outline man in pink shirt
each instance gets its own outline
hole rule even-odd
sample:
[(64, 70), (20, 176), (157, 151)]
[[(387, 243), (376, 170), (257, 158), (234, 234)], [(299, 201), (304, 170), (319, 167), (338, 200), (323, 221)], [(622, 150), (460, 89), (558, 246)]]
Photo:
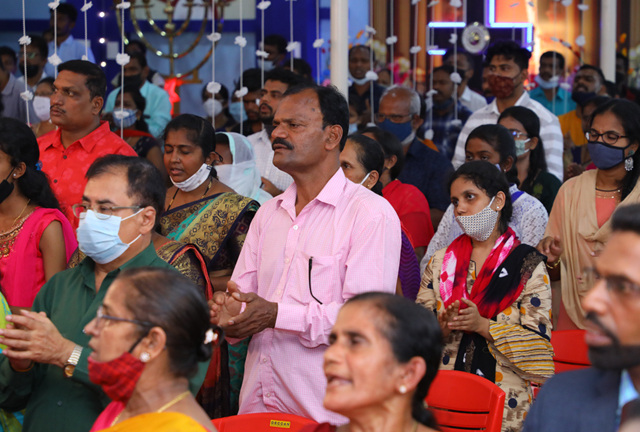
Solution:
[(347, 419), (324, 409), (322, 404), (327, 382), (322, 370), (323, 354), (329, 342), (329, 335), (340, 307), (350, 298), (362, 292), (375, 291), (395, 292), (401, 248), (401, 231), (398, 217), (388, 202), (367, 189), (348, 180), (340, 169), (339, 154), (345, 143), (349, 119), (348, 103), (335, 88), (304, 85), (291, 88), (286, 93), (275, 115), (273, 132), (274, 166), (294, 177), (294, 183), (282, 194), (263, 205), (253, 220), (226, 293), (216, 293), (211, 307), (213, 320), (224, 327), (231, 342), (251, 336), (240, 399), (240, 414), (259, 412), (277, 412), (290, 413), (334, 424), (345, 424)]

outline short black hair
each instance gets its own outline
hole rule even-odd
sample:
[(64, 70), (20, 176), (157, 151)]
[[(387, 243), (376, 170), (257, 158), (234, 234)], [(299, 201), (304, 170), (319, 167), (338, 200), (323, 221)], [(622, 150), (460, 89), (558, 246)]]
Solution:
[[(71, 21), (75, 23), (77, 19), (78, 13), (77, 9), (76, 8), (73, 4), (69, 3), (60, 3), (57, 7), (57, 14), (61, 14), (67, 16)], [(53, 11), (50, 12), (53, 14)]]
[(563, 55), (557, 52), (553, 51), (547, 51), (540, 56), (540, 60), (545, 59), (553, 59), (555, 54), (555, 60), (560, 68), (564, 70), (565, 64), (565, 59)]
[(139, 64), (142, 69), (143, 69), (148, 66), (147, 65), (147, 61), (146, 56), (144, 53), (140, 52), (130, 52), (132, 53), (128, 54), (130, 57), (130, 59), (135, 59)]
[(611, 228), (612, 232), (623, 232), (628, 231), (640, 235), (640, 204), (631, 204), (624, 206), (618, 206), (611, 218)]
[(105, 74), (99, 66), (91, 62), (83, 60), (70, 60), (59, 65), (58, 72), (67, 71), (82, 75), (86, 77), (85, 85), (90, 92), (91, 98), (100, 97), (104, 99), (106, 95), (107, 83)]
[(617, 51), (616, 56), (616, 60), (621, 59), (623, 60), (625, 68), (625, 73), (627, 73), (629, 68), (629, 58), (621, 53)]
[(0, 56), (8, 55), (12, 57), (14, 61), (14, 63), (17, 63), (17, 56), (16, 51), (11, 48), (7, 46), (1, 46), (0, 49)]
[(340, 152), (344, 149), (347, 138), (349, 126), (349, 112), (347, 100), (345, 98), (335, 86), (319, 86), (313, 83), (305, 83), (290, 88), (285, 92), (284, 97), (294, 95), (309, 90), (314, 92), (317, 96), (323, 120), (323, 129), (329, 126), (337, 125), (341, 127), (342, 131), (342, 137), (340, 143)]
[[(116, 98), (117, 101), (117, 96), (121, 95), (122, 92), (130, 94), (131, 97), (139, 112), (144, 113), (146, 106), (146, 101), (145, 97), (141, 94), (140, 90), (137, 86), (129, 85), (125, 85), (123, 91), (119, 88), (117, 89), (118, 91)], [(137, 130), (148, 133), (149, 131), (147, 122), (145, 120), (144, 115), (140, 115), (142, 116), (136, 120), (135, 126)], [(118, 109), (119, 105), (114, 108)]]
[(164, 208), (166, 193), (166, 187), (160, 171), (147, 159), (134, 156), (128, 156), (111, 154), (99, 158), (94, 161), (89, 168), (85, 176), (87, 180), (108, 173), (115, 174), (114, 171), (125, 170), (128, 186), (127, 195), (133, 199), (138, 206), (145, 207), (150, 206), (154, 208), (156, 212), (156, 224), (159, 220)]
[(36, 35), (28, 35), (31, 39), (31, 43), (30, 45), (34, 46), (39, 52), (41, 57), (45, 59), (47, 59), (49, 51), (47, 42), (42, 36)]
[[(167, 142), (168, 132), (185, 130), (187, 138), (192, 144), (200, 147), (204, 158), (216, 149), (215, 129), (211, 123), (203, 118), (192, 114), (181, 114), (171, 120), (165, 128), (162, 134), (163, 141)], [(217, 178), (217, 173), (214, 167), (212, 167), (210, 175)]]
[(523, 48), (517, 43), (511, 40), (498, 40), (490, 45), (486, 55), (486, 63), (490, 64), (493, 57), (497, 56), (501, 56), (508, 60), (513, 60), (515, 64), (519, 67), (521, 71), (528, 69), (529, 61), (531, 57), (531, 52), (525, 48)]
[[(242, 83), (245, 88), (246, 86), (249, 92), (255, 92), (261, 90), (262, 86), (262, 70), (259, 68), (251, 68), (245, 70), (242, 75)], [(236, 86), (236, 91), (240, 89), (240, 80), (238, 79)]]
[(515, 141), (510, 131), (502, 125), (496, 124), (485, 124), (473, 129), (468, 136), (465, 145), (465, 151), (467, 145), (471, 139), (479, 139), (487, 143), (500, 154), (500, 163), (505, 163), (511, 156), (513, 164), (510, 171), (506, 175), (510, 183), (519, 184), (516, 164), (517, 158), (515, 148)]
[(454, 73), (454, 67), (446, 64), (444, 64), (435, 68), (434, 67), (433, 73), (437, 72), (442, 71), (450, 75), (453, 73)]
[(146, 55), (147, 51), (147, 47), (146, 46), (142, 41), (135, 39), (129, 39), (127, 44), (125, 47), (125, 53), (128, 46), (135, 46), (139, 48), (140, 52)]
[(606, 79), (602, 71), (599, 67), (588, 64), (584, 64), (578, 69), (577, 73), (583, 70), (592, 70), (596, 71), (601, 81), (601, 85), (605, 85), (606, 83)]
[(45, 83), (50, 85), (53, 87), (55, 80), (55, 78), (53, 77), (46, 77), (42, 79), (37, 83), (36, 87), (41, 84)]
[(504, 206), (501, 211), (499, 222), (500, 233), (504, 233), (507, 229), (512, 216), (513, 208), (511, 200), (509, 183), (503, 172), (499, 170), (489, 162), (481, 160), (466, 162), (458, 168), (453, 174), (448, 181), (447, 190), (450, 195), (451, 187), (454, 181), (460, 178), (463, 178), (474, 183), (477, 187), (485, 192), (489, 198), (494, 198), (498, 192), (503, 192), (506, 198)]
[[(469, 53), (459, 48), (457, 48), (457, 55), (466, 57), (470, 69), (474, 69), (475, 67), (475, 61), (472, 54)], [(452, 48), (451, 48), (449, 49), (448, 49), (443, 57), (443, 62), (445, 62), (451, 57), (455, 54)]]
[(350, 48), (348, 54), (348, 58), (350, 58), (353, 52), (359, 49), (363, 49), (367, 51), (369, 54), (370, 56), (370, 47), (366, 45), (358, 44), (359, 45), (355, 45)]
[[(310, 77), (312, 73), (312, 69), (310, 64), (305, 60), (301, 58), (293, 58), (293, 72), (301, 76), (306, 78)], [(290, 63), (285, 63), (284, 68), (290, 68)]]
[[(355, 134), (348, 137), (347, 141), (349, 141), (356, 147), (355, 150), (358, 162), (363, 166), (364, 170), (368, 173), (375, 170), (381, 176), (384, 169), (385, 154), (380, 144), (376, 141), (362, 134)], [(382, 185), (378, 179), (377, 183), (371, 190), (381, 196), (382, 196)]]
[(290, 70), (281, 68), (275, 68), (265, 74), (264, 81), (277, 81), (282, 83), (287, 84), (288, 88), (304, 83), (305, 81), (302, 76)]
[[(176, 377), (191, 378), (197, 373), (198, 363), (208, 361), (217, 345), (223, 340), (223, 332), (221, 328), (210, 323), (209, 310), (206, 299), (196, 285), (173, 268), (140, 267), (122, 271), (117, 277), (128, 289), (136, 292), (127, 291), (125, 299), (125, 306), (132, 314), (136, 320), (152, 324), (148, 326), (138, 326), (138, 337), (143, 336), (155, 326), (162, 328), (166, 335), (165, 347), (169, 357), (169, 369)], [(206, 337), (208, 330), (214, 330), (218, 335), (217, 340), (206, 343)]]
[(397, 137), (393, 133), (374, 126), (370, 126), (361, 131), (360, 133), (364, 134), (368, 133), (374, 136), (376, 141), (378, 142), (384, 151), (385, 159), (395, 155), (398, 162), (391, 168), (389, 173), (392, 180), (397, 179), (404, 165), (404, 151), (401, 143)]
[(263, 44), (264, 46), (268, 45), (276, 47), (279, 54), (286, 54), (286, 49), (288, 44), (287, 39), (282, 36), (278, 34), (267, 35), (264, 39)]
[(619, 92), (618, 88), (614, 82), (607, 80), (605, 80), (604, 85), (607, 91), (607, 95), (608, 95), (613, 98), (619, 97)]

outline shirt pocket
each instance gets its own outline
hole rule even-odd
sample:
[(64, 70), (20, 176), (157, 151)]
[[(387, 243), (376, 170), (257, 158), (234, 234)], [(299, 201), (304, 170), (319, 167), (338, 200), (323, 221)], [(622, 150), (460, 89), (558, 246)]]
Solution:
[(313, 302), (321, 304), (327, 304), (342, 298), (342, 284), (340, 276), (339, 260), (339, 256), (315, 256), (302, 252), (298, 252), (298, 268), (303, 269), (300, 286), (302, 288), (300, 293), (302, 302), (306, 304)]

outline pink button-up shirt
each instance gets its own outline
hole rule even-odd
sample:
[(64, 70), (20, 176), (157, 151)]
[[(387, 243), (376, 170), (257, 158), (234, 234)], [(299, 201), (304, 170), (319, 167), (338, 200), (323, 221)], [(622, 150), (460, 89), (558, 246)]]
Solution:
[(255, 293), (269, 301), (279, 303), (275, 329), (267, 329), (253, 336), (249, 347), (240, 399), (240, 414), (259, 412), (279, 412), (296, 414), (322, 422), (345, 424), (347, 419), (324, 409), (322, 404), (326, 388), (326, 379), (323, 372), (323, 355), (340, 307), (350, 298), (364, 292), (374, 291), (395, 292), (399, 266), (401, 243), (400, 222), (393, 208), (385, 199), (346, 179), (339, 168), (317, 197), (296, 215), (295, 205), (297, 191), (295, 182), (281, 195), (269, 201), (260, 208), (253, 220), (232, 277), (242, 291)]

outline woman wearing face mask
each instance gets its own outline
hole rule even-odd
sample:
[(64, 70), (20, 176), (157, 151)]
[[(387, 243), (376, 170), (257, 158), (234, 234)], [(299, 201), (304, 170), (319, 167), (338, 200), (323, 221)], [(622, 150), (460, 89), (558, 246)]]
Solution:
[(482, 376), (498, 385), (506, 393), (502, 431), (517, 431), (521, 429), (532, 399), (531, 381), (541, 383), (554, 374), (553, 351), (550, 343), (551, 329), (551, 291), (543, 255), (533, 247), (522, 244), (509, 226), (512, 210), (509, 186), (503, 173), (486, 161), (473, 161), (460, 166), (448, 184), (457, 223), (465, 232), (447, 247), (435, 252), (423, 275), (417, 302), (437, 314), (445, 344), (441, 369), (465, 371)]
[(211, 123), (215, 117), (215, 130), (229, 132), (239, 124), (233, 117), (229, 111), (229, 93), (227, 88), (223, 85), (221, 85), (220, 90), (215, 95), (215, 97), (207, 91), (207, 84), (202, 89), (201, 95), (203, 103), (203, 108), (206, 114), (206, 118)]
[[(148, 159), (162, 174), (166, 180), (167, 176), (163, 161), (163, 157), (160, 145), (156, 139), (149, 133), (149, 129), (143, 114), (147, 103), (137, 87), (131, 86), (124, 86), (124, 92), (119, 92), (116, 98), (115, 107), (113, 114), (113, 122), (118, 132), (123, 125), (123, 137), (139, 156)], [(123, 104), (124, 108), (123, 114), (120, 114), (121, 100), (124, 96)]]
[(404, 298), (385, 293), (369, 292), (353, 297), (340, 310), (335, 324), (329, 337), (329, 346), (324, 355), (324, 370), (328, 383), (323, 407), (349, 418), (349, 424), (337, 428), (327, 424), (305, 427), (301, 432), (340, 432), (353, 431), (370, 432), (383, 431), (406, 432), (424, 432), (438, 430), (434, 416), (424, 405), (424, 400), (437, 373), (442, 352), (442, 335), (436, 320), (430, 312)]
[(246, 137), (237, 133), (222, 132), (216, 134), (216, 152), (222, 156), (222, 162), (215, 162), (215, 166), (219, 181), (233, 189), (236, 193), (253, 199), (263, 204), (273, 197), (261, 188), (262, 183), (260, 174), (256, 168), (255, 157), (252, 146)]
[[(202, 118), (194, 115), (184, 114), (173, 119), (167, 126), (164, 132), (165, 151), (164, 160), (167, 171), (174, 186), (168, 189), (166, 198), (165, 211), (160, 221), (160, 233), (169, 239), (197, 245), (206, 260), (210, 279), (214, 290), (226, 291), (226, 287), (243, 245), (250, 224), (259, 206), (258, 202), (238, 194), (218, 180), (213, 163), (222, 159), (215, 151), (215, 132), (211, 124)], [(243, 354), (248, 344), (248, 340), (229, 348), (233, 354), (227, 355), (227, 343), (222, 345), (221, 362), (231, 361), (228, 369), (231, 375), (222, 374), (217, 382), (205, 380), (206, 403), (205, 409), (213, 418), (232, 414), (229, 400), (236, 400), (242, 378)], [(226, 363), (219, 367), (226, 371)]]
[(589, 286), (588, 282), (581, 277), (584, 269), (592, 267), (594, 258), (606, 242), (610, 233), (609, 220), (617, 206), (638, 203), (640, 199), (640, 188), (637, 183), (640, 176), (640, 107), (631, 101), (615, 99), (599, 107), (593, 112), (587, 134), (588, 147), (591, 158), (597, 169), (587, 171), (563, 184), (559, 191), (551, 212), (544, 240), (539, 243), (538, 250), (546, 255), (551, 280), (561, 280), (562, 301), (558, 315), (558, 329), (584, 328), (585, 322), (581, 301)]
[(77, 244), (73, 230), (67, 218), (60, 212), (58, 203), (50, 187), (46, 175), (40, 170), (39, 149), (35, 136), (28, 126), (17, 120), (9, 118), (0, 118), (0, 289), (14, 313), (21, 309), (30, 309), (34, 300), (40, 289), (53, 275), (65, 269), (69, 258), (76, 248)]
[[(340, 155), (340, 163), (345, 176), (354, 183), (358, 183), (371, 190), (382, 197), (382, 185), (379, 180), (380, 174), (384, 169), (384, 153), (378, 142), (366, 136), (357, 134), (349, 137)], [(402, 226), (402, 244), (397, 287), (397, 293), (414, 300), (418, 291), (420, 282), (420, 270), (412, 242), (404, 226)]]
[(549, 213), (562, 182), (555, 176), (548, 173), (544, 146), (540, 134), (540, 123), (536, 113), (525, 107), (515, 106), (505, 109), (499, 118), (498, 123), (508, 129), (514, 137), (516, 149), (516, 166), (518, 173), (519, 189), (535, 197), (545, 206)]
[(208, 361), (222, 335), (221, 328), (211, 327), (207, 303), (197, 288), (173, 270), (144, 267), (123, 271), (109, 288), (95, 318), (83, 330), (92, 337), (88, 345), (93, 350), (88, 359), (89, 380), (100, 387), (112, 401), (94, 423), (92, 431), (130, 432), (190, 431), (201, 432), (214, 430), (209, 418), (189, 390), (189, 378), (196, 374), (198, 362)]
[(33, 119), (32, 130), (38, 138), (56, 129), (56, 127), (50, 120), (50, 98), (53, 93), (53, 88), (54, 78), (48, 77), (41, 80), (38, 84), (34, 93), (33, 107), (39, 121), (37, 124)]
[[(465, 156), (467, 163), (476, 160), (485, 160), (497, 167), (499, 171), (504, 172), (510, 184), (509, 190), (513, 208), (513, 215), (509, 224), (522, 243), (532, 246), (536, 246), (544, 236), (548, 220), (548, 214), (541, 202), (525, 192), (519, 190), (517, 184), (517, 170), (513, 163), (517, 159), (513, 135), (502, 125), (484, 125), (475, 129), (469, 134), (465, 146)], [(451, 204), (444, 215), (436, 233), (433, 238), (421, 263), (421, 269), (424, 270), (430, 258), (437, 251), (448, 246), (463, 233), (462, 229), (455, 221), (455, 209)]]

